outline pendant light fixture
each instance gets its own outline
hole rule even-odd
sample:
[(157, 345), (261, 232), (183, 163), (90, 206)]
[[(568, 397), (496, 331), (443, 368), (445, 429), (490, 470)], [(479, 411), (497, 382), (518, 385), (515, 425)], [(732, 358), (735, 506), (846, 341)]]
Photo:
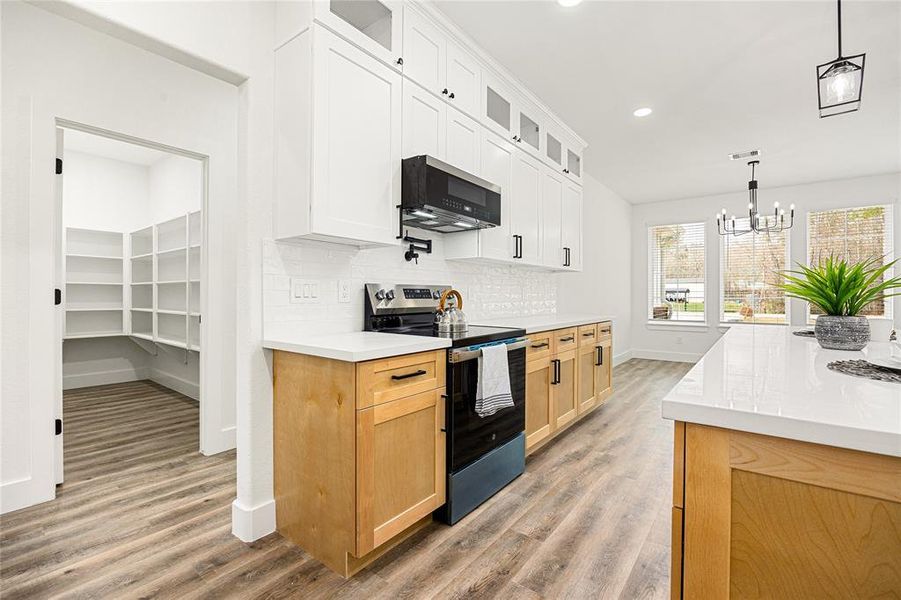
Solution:
[(865, 59), (865, 53), (848, 57), (842, 56), (842, 37), (841, 0), (837, 0), (838, 29), (838, 56), (835, 60), (817, 66), (817, 76), (819, 111), (821, 118), (843, 114), (859, 110), (861, 101)]
[(755, 168), (761, 161), (754, 160), (747, 163), (751, 168), (751, 179), (748, 183), (749, 196), (748, 211), (748, 227), (739, 229), (736, 225), (736, 216), (732, 214), (731, 218), (727, 218), (725, 208), (715, 216), (719, 234), (724, 236), (729, 235), (738, 236), (753, 232), (758, 233), (767, 233), (784, 231), (793, 227), (794, 211), (794, 204), (790, 204), (788, 217), (786, 221), (785, 209), (780, 209), (778, 201), (773, 203), (773, 213), (769, 215), (763, 215), (758, 210), (758, 201), (757, 197), (758, 183), (755, 177)]

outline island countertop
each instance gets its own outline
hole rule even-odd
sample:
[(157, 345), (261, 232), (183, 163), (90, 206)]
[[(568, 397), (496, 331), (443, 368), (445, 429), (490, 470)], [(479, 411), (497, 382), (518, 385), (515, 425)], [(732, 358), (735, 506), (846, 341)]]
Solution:
[(840, 360), (865, 359), (869, 355), (886, 355), (892, 351), (890, 343), (871, 343), (864, 351), (853, 352), (822, 349), (814, 338), (794, 336), (791, 328), (762, 325), (734, 326), (721, 338), (669, 393), (662, 402), (662, 414), (664, 418), (899, 457), (901, 453), (901, 384), (877, 381), (838, 373), (827, 368), (828, 363)]

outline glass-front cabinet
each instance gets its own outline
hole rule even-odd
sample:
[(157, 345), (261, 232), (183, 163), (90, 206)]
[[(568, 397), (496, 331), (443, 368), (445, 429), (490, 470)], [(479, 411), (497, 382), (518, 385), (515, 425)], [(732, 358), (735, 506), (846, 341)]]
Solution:
[(482, 70), (482, 122), (508, 141), (516, 142), (519, 125), (515, 121), (517, 113), (513, 94), (501, 81), (486, 70)]
[(539, 110), (522, 102), (519, 107), (516, 125), (518, 129), (516, 140), (519, 146), (525, 150), (538, 158), (542, 158), (544, 145), (543, 136), (544, 130), (543, 119)]
[(403, 2), (399, 0), (318, 0), (312, 3), (315, 19), (326, 25), (345, 38), (352, 41), (384, 62), (399, 70), (404, 62), (399, 60), (402, 56), (403, 16)]

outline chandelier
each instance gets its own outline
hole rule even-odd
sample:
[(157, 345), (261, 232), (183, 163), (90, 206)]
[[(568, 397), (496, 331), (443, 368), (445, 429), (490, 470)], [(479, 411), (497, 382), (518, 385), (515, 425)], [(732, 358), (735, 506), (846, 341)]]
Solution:
[(865, 59), (865, 53), (847, 57), (842, 56), (842, 39), (841, 0), (837, 0), (837, 7), (838, 19), (837, 34), (838, 57), (832, 61), (817, 66), (818, 101), (821, 118), (843, 114), (859, 110), (861, 102)]
[(759, 212), (757, 195), (758, 183), (755, 177), (755, 168), (759, 163), (758, 159), (747, 163), (751, 168), (751, 179), (748, 183), (749, 194), (748, 213), (748, 227), (737, 227), (735, 214), (727, 219), (725, 207), (722, 212), (716, 214), (718, 233), (724, 236), (729, 235), (738, 236), (753, 232), (760, 233), (780, 232), (792, 227), (794, 216), (794, 204), (790, 204), (788, 220), (784, 209), (780, 209), (778, 201), (773, 203), (773, 213), (765, 215)]

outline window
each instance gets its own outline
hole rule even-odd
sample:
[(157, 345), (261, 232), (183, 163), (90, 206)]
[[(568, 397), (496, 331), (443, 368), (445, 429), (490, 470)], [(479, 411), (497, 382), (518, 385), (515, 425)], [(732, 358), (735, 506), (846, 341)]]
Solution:
[[(888, 263), (893, 250), (892, 213), (892, 206), (869, 206), (808, 213), (808, 265), (816, 265), (831, 255), (849, 260), (854, 263), (881, 256)], [(862, 313), (868, 316), (877, 316), (892, 317), (891, 302), (879, 299), (866, 307)], [(808, 321), (814, 318), (819, 311), (814, 307), (808, 306)], [(893, 276), (889, 270), (886, 275)]]
[[(787, 320), (785, 293), (776, 286), (781, 280), (780, 271), (787, 269), (788, 255), (788, 230), (774, 233), (750, 233), (740, 236), (723, 236), (721, 258), (721, 321), (731, 323), (766, 323), (785, 324)], [(749, 228), (748, 218), (736, 220), (736, 228)]]
[(705, 224), (700, 222), (648, 227), (649, 280), (648, 287), (648, 319), (656, 321), (705, 322)]

